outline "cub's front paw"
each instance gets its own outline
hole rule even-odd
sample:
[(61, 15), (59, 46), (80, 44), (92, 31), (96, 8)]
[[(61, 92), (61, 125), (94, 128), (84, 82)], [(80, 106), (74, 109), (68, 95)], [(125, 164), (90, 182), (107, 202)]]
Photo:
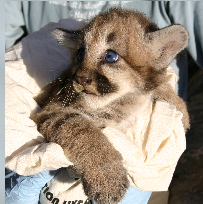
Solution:
[(84, 172), (81, 177), (85, 193), (88, 197), (90, 199), (94, 199), (97, 203), (98, 204), (116, 204), (120, 201), (121, 201), (125, 194), (129, 186), (129, 183), (126, 172), (122, 165), (114, 164), (105, 167), (92, 170), (93, 171)]

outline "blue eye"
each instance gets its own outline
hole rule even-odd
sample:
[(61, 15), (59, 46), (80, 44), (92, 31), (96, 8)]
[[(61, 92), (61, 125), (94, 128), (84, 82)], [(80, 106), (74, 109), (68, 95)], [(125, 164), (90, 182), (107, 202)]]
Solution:
[(105, 56), (106, 61), (112, 63), (117, 61), (119, 56), (118, 54), (112, 51), (108, 51), (110, 52), (107, 52), (106, 57)]
[(80, 48), (78, 51), (77, 60), (80, 62), (82, 62), (84, 58), (85, 54), (85, 49), (84, 48)]

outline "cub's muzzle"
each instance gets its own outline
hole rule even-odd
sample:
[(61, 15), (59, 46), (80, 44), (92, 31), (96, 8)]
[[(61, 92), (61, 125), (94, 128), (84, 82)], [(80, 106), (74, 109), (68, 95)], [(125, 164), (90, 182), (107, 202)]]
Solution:
[(80, 77), (76, 75), (76, 77), (75, 77), (78, 83), (83, 86), (88, 85), (90, 85), (92, 81), (93, 80), (87, 77)]

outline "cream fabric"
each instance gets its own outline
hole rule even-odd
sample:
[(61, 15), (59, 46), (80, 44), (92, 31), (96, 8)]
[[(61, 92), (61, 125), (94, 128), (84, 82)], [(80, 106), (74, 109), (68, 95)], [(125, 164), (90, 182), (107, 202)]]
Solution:
[[(5, 80), (6, 84), (6, 126), (5, 163), (6, 167), (22, 175), (31, 175), (46, 170), (52, 170), (70, 166), (72, 163), (66, 159), (60, 146), (54, 143), (46, 143), (44, 139), (37, 130), (36, 125), (29, 117), (32, 110), (39, 111), (40, 109), (33, 99), (40, 89), (59, 75), (68, 66), (63, 66), (70, 64), (70, 53), (64, 48), (62, 48), (54, 42), (50, 35), (50, 31), (56, 27), (73, 28), (77, 28), (85, 24), (82, 22), (75, 22), (64, 20), (57, 24), (52, 23), (42, 29), (38, 32), (34, 33), (27, 37), (19, 44), (6, 53), (6, 76)], [(124, 165), (128, 172), (129, 179), (132, 186), (142, 190), (153, 191), (164, 191), (168, 189), (175, 167), (180, 156), (186, 147), (185, 134), (181, 120), (182, 115), (173, 104), (157, 100), (152, 106), (151, 110), (148, 115), (140, 115), (139, 118), (132, 127), (122, 131), (122, 132), (112, 127), (108, 127), (104, 129), (104, 133), (114, 145), (116, 149), (120, 151), (123, 156), (124, 161)], [(174, 87), (176, 80), (176, 76), (171, 67), (169, 67), (167, 81)], [(53, 179), (58, 190), (57, 177)], [(71, 185), (63, 183), (64, 189)], [(54, 55), (49, 53), (56, 53)]]

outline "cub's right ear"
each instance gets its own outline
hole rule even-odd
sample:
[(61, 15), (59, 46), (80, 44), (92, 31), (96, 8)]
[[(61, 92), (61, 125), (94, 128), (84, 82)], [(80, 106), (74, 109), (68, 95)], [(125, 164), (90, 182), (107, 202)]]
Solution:
[(150, 47), (152, 48), (151, 53), (153, 55), (154, 59), (151, 60), (152, 65), (157, 68), (162, 68), (167, 67), (176, 56), (179, 52), (180, 52), (186, 47), (188, 43), (189, 37), (187, 30), (181, 25), (172, 25), (170, 26), (154, 32), (149, 33), (148, 36)]
[(61, 28), (58, 28), (54, 29), (51, 33), (52, 37), (61, 45), (68, 48), (74, 49), (78, 41), (79, 35), (81, 34), (81, 30), (75, 30), (77, 31), (63, 29)]

